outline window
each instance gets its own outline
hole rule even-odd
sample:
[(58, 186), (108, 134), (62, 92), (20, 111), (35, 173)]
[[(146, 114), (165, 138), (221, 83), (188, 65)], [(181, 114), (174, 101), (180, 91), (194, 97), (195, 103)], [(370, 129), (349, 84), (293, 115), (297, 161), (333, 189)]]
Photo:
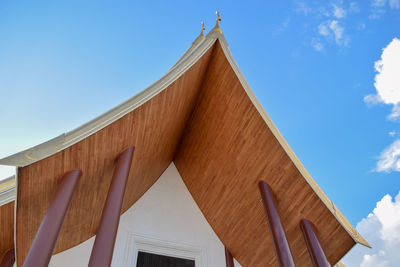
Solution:
[(150, 253), (139, 251), (138, 254), (137, 263), (136, 267), (195, 267), (195, 261), (193, 260), (180, 258), (161, 255)]

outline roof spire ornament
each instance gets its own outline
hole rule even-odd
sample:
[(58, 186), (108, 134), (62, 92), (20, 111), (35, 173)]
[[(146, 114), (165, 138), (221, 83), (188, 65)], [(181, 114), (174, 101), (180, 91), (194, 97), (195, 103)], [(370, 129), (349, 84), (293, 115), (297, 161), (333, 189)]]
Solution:
[(202, 23), (202, 26), (200, 36), (202, 40), (206, 37), (204, 37), (205, 26), (204, 21), (200, 22)]
[(217, 11), (216, 10), (217, 17), (216, 21), (216, 25), (215, 25), (214, 29), (217, 33), (222, 34), (222, 30), (220, 29), (219, 22), (221, 21), (221, 17), (219, 12)]

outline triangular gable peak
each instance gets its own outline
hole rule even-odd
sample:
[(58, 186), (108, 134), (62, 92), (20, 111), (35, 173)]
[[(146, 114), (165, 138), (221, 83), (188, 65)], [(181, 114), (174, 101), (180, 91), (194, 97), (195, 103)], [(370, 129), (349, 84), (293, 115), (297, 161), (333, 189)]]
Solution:
[(312, 221), (318, 231), (321, 243), (331, 264), (336, 263), (357, 243), (369, 246), (316, 184), (289, 146), (254, 95), (230, 53), (226, 40), (218, 24), (206, 36), (200, 35), (178, 61), (163, 77), (143, 91), (115, 108), (76, 129), (37, 146), (0, 160), (0, 164), (17, 166), (16, 245), (17, 262), (19, 267), (24, 260), (41, 221), (63, 174), (70, 169), (81, 169), (83, 174), (75, 192), (54, 253), (60, 252), (77, 245), (95, 235), (113, 172), (115, 158), (125, 147), (134, 146), (135, 150), (127, 184), (122, 210), (126, 211), (153, 185), (173, 160), (194, 199), (215, 232), (223, 243), (243, 266), (268, 266), (275, 263), (274, 251), (257, 183), (261, 180), (267, 181), (276, 195), (279, 210), (296, 265), (306, 266), (311, 264), (299, 224), (304, 217)]
[[(133, 205), (127, 211), (121, 215), (112, 263), (112, 267), (121, 266), (137, 266), (138, 252), (143, 251), (150, 253), (194, 260), (196, 267), (220, 267), (225, 265), (224, 246), (213, 231), (184, 184), (175, 166), (172, 162), (153, 186)], [(88, 266), (89, 257), (93, 246), (94, 237), (77, 246), (52, 256), (49, 267)], [(240, 267), (236, 262), (235, 267)]]

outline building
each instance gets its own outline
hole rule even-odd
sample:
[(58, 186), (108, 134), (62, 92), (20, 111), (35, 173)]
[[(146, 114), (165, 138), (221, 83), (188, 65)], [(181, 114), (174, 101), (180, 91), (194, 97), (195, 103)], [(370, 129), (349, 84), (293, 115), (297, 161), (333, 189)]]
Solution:
[[(0, 188), (0, 253), (5, 267), (15, 259), (18, 266), (51, 266), (109, 266), (112, 258), (112, 266), (146, 266), (136, 262), (151, 261), (180, 261), (179, 266), (233, 266), (232, 254), (236, 261), (235, 266), (291, 266), (327, 266), (336, 264), (357, 243), (369, 246), (318, 186), (303, 166), (257, 100), (235, 62), (220, 28), (218, 16), (216, 25), (205, 37), (202, 32), (178, 61), (163, 77), (142, 92), (113, 109), (76, 129), (29, 149), (0, 160), (0, 164), (17, 166), (17, 177), (3, 181)], [(170, 256), (169, 258), (149, 254)]]

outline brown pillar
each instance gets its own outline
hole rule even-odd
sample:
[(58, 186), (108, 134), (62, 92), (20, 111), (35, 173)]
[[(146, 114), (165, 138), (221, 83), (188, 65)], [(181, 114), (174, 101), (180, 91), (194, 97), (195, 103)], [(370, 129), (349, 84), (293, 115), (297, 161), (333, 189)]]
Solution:
[(234, 267), (234, 264), (233, 257), (229, 250), (225, 247), (225, 255), (226, 263), (226, 267)]
[(0, 264), (0, 267), (13, 267), (13, 265), (15, 261), (15, 251), (14, 249), (10, 249), (10, 250), (6, 252), (3, 256), (2, 260)]
[(320, 244), (316, 234), (314, 230), (315, 229), (313, 224), (309, 221), (305, 219), (302, 219), (300, 223), (301, 228), (307, 245), (308, 250), (312, 260), (314, 266), (317, 267), (330, 267), (330, 265)]
[(55, 197), (51, 203), (42, 221), (27, 255), (23, 267), (47, 267), (51, 257), (55, 246), (71, 200), (73, 193), (78, 181), (82, 174), (80, 170), (76, 169), (67, 173), (62, 177), (60, 185), (58, 187)]
[(278, 212), (275, 198), (271, 188), (265, 181), (259, 181), (259, 187), (260, 191), (263, 201), (269, 226), (270, 231), (272, 236), (274, 247), (277, 258), (278, 263), (280, 267), (295, 267), (291, 252), (286, 237)]
[(112, 180), (109, 189), (105, 205), (104, 206), (100, 223), (89, 261), (89, 267), (107, 267), (111, 265), (112, 258), (114, 247), (119, 221), (126, 184), (133, 156), (134, 147), (129, 147), (118, 156)]

